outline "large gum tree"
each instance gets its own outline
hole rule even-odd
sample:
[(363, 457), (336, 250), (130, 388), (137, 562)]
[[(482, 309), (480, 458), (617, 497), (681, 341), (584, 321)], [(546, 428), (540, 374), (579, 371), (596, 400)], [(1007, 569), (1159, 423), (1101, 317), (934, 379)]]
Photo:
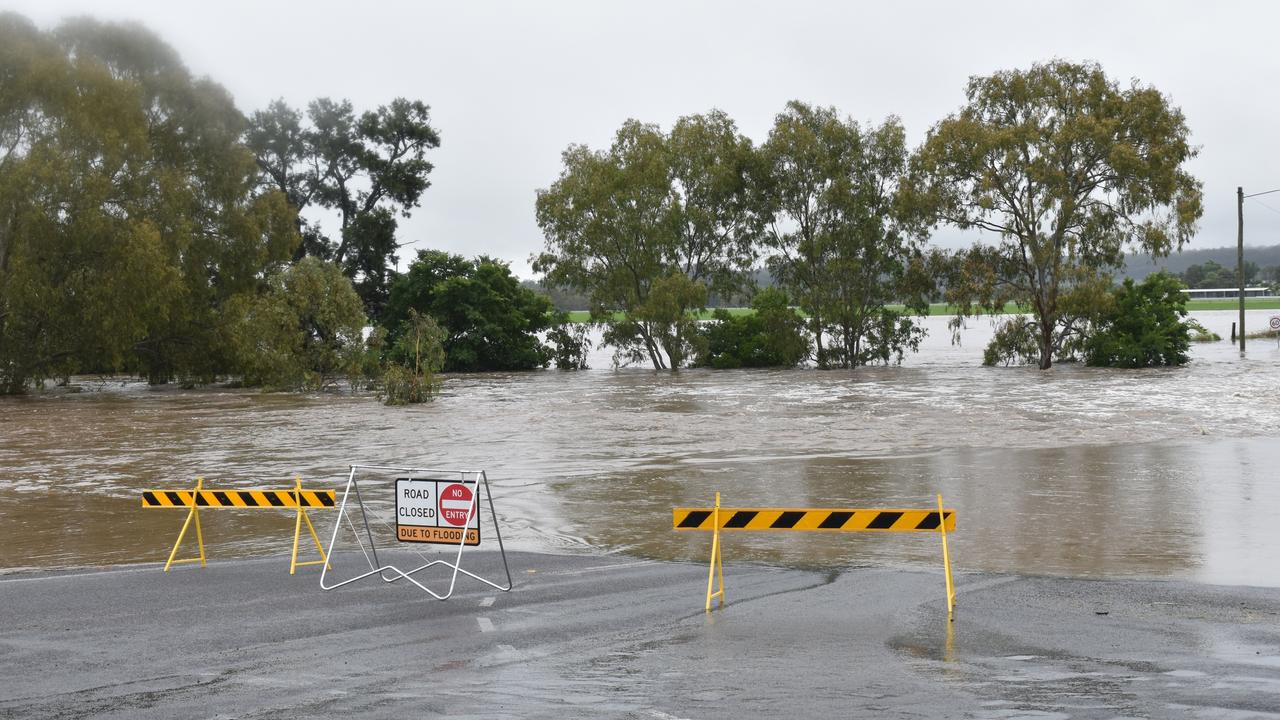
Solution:
[[(907, 157), (904, 128), (894, 116), (877, 126), (842, 117), (835, 110), (793, 101), (779, 115), (761, 152), (760, 176), (757, 184), (761, 216), (765, 220), (764, 245), (773, 253), (768, 262), (773, 275), (795, 297), (806, 314), (819, 368), (855, 367), (874, 362), (888, 362), (917, 347), (924, 331), (906, 316), (927, 313), (930, 282), (924, 269), (922, 234), (916, 212), (899, 201), (899, 186), (906, 171)], [(888, 307), (901, 302), (904, 311)]]
[(937, 221), (993, 233), (996, 239), (961, 253), (947, 282), (947, 297), (965, 315), (1000, 311), (1010, 301), (1028, 309), (1031, 316), (1003, 336), (1025, 338), (1034, 345), (1039, 367), (1048, 370), (1056, 356), (1084, 333), (1094, 298), (1101, 297), (1129, 247), (1161, 257), (1191, 239), (1202, 211), (1202, 186), (1185, 168), (1197, 152), (1181, 111), (1156, 89), (1135, 82), (1124, 87), (1107, 77), (1099, 65), (1056, 61), (969, 79), (966, 105), (934, 126), (913, 161), (912, 200), (927, 208)]
[(533, 264), (552, 286), (571, 288), (589, 295), (595, 319), (606, 324), (605, 342), (617, 348), (619, 360), (650, 362), (655, 369), (676, 369), (692, 360), (699, 337), (692, 312), (705, 308), (709, 293), (727, 295), (739, 290), (754, 257), (755, 221), (747, 210), (752, 146), (723, 112), (682, 117), (667, 134), (655, 126), (630, 120), (620, 128), (610, 149), (598, 151), (577, 144), (564, 151), (562, 175), (552, 186), (537, 193), (537, 220), (546, 238), (546, 249)]

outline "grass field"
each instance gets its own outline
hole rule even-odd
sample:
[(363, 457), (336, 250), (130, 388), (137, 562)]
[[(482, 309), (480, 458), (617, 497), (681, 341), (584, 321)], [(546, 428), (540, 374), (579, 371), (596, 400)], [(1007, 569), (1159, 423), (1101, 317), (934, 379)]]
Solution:
[[(1192, 300), (1187, 302), (1187, 310), (1194, 311), (1234, 310), (1238, 308), (1238, 300)], [(1246, 309), (1257, 310), (1280, 309), (1280, 298), (1248, 298), (1246, 302)], [(931, 305), (929, 314), (933, 316), (954, 315), (954, 309), (949, 305), (940, 303)], [(584, 323), (589, 321), (589, 313), (585, 311), (569, 311), (570, 323)], [(731, 315), (744, 315), (754, 312), (749, 308), (727, 308)], [(710, 319), (713, 311), (709, 310), (699, 313), (699, 319)], [(1018, 312), (1017, 307), (1011, 304), (1005, 307), (1006, 314)], [(890, 306), (899, 310), (902, 306)], [(620, 314), (614, 317), (622, 318)]]

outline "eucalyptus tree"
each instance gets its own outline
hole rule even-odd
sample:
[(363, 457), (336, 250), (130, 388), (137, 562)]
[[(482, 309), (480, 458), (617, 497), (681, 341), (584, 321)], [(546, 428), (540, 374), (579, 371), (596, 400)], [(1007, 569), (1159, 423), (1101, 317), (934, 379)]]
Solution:
[(430, 123), (430, 108), (422, 102), (397, 98), (388, 104), (357, 115), (351, 102), (319, 97), (308, 105), (304, 122), (303, 113), (279, 99), (251, 116), (245, 140), (256, 156), (264, 184), (282, 191), (300, 214), (313, 208), (335, 212), (340, 220), (336, 234), (328, 235), (318, 221), (299, 218), (298, 229), (303, 239), (298, 256), (312, 255), (338, 263), (352, 280), (372, 315), (382, 312), (398, 261), (397, 216), (408, 217), (430, 185), (428, 177), (434, 166), (426, 159), (427, 152), (440, 146), (440, 136)]
[(961, 111), (936, 124), (913, 160), (912, 200), (929, 208), (937, 221), (994, 233), (995, 239), (964, 252), (948, 282), (947, 298), (965, 314), (1000, 312), (1009, 301), (1030, 309), (1030, 320), (1014, 319), (1002, 336), (1034, 341), (1039, 368), (1048, 369), (1057, 355), (1079, 342), (1094, 309), (1108, 296), (1110, 273), (1121, 265), (1127, 248), (1162, 257), (1191, 239), (1202, 212), (1202, 186), (1185, 168), (1196, 154), (1184, 116), (1159, 90), (1135, 82), (1123, 87), (1107, 77), (1099, 65), (1055, 61), (970, 79)]
[(610, 149), (598, 151), (574, 144), (563, 153), (563, 172), (551, 187), (537, 191), (536, 218), (546, 238), (545, 251), (534, 259), (534, 270), (545, 273), (549, 284), (581, 291), (590, 298), (593, 318), (606, 325), (605, 342), (615, 347), (618, 362), (648, 361), (657, 369), (676, 369), (691, 361), (701, 340), (691, 313), (705, 308), (709, 291), (727, 295), (743, 287), (745, 274), (755, 257), (754, 242), (759, 227), (752, 216), (749, 186), (753, 156), (751, 144), (722, 111), (680, 118), (670, 132), (630, 119), (617, 132)]
[[(898, 359), (917, 347), (923, 332), (908, 316), (927, 313), (930, 282), (924, 265), (920, 225), (910, 207), (901, 203), (899, 188), (905, 174), (907, 155), (904, 129), (893, 116), (877, 127), (840, 117), (835, 108), (817, 108), (794, 100), (780, 113), (761, 152), (760, 211), (767, 222), (764, 243), (774, 253), (768, 260), (775, 277), (791, 292), (808, 315), (819, 367), (849, 367)], [(902, 311), (888, 306), (896, 302), (905, 305)]]
[(296, 239), (287, 205), (276, 193), (254, 193), (256, 173), (252, 156), (238, 141), (244, 123), (225, 91), (211, 81), (193, 78), (172, 49), (140, 26), (76, 19), (45, 33), (14, 14), (0, 17), (0, 161), (0, 390), (17, 393), (29, 383), (82, 370), (137, 369), (159, 383), (176, 376), (209, 377), (227, 359), (218, 342), (221, 306), (234, 294), (254, 291), (272, 265), (287, 258)]
[(246, 122), (225, 89), (208, 79), (193, 77), (171, 46), (140, 25), (108, 23), (82, 17), (63, 24), (54, 35), (76, 63), (94, 63), (135, 95), (146, 131), (148, 163), (124, 171), (138, 175), (140, 194), (130, 212), (158, 230), (170, 271), (178, 274), (180, 290), (162, 311), (149, 316), (146, 337), (135, 345), (136, 366), (154, 382), (164, 382), (177, 375), (211, 378), (220, 368), (216, 328), (219, 307), (234, 294), (255, 291), (266, 273), (289, 256), (297, 237), (290, 226), (292, 214), (277, 193), (257, 193), (254, 157), (240, 141)]

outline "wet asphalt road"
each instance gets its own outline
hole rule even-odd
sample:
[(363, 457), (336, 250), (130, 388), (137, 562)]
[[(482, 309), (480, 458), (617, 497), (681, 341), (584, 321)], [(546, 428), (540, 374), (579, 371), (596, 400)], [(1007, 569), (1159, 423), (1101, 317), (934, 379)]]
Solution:
[[(369, 581), (322, 593), (316, 566), (289, 577), (287, 558), (213, 562), (206, 570), (184, 565), (165, 575), (157, 565), (75, 573), (0, 576), (0, 718), (265, 718), (269, 717), (700, 718), (785, 717), (958, 718), (1280, 717), (1280, 590), (1160, 582), (1092, 581), (983, 575), (959, 575), (960, 613), (948, 632), (941, 573), (872, 568), (826, 573), (737, 565), (726, 566), (729, 605), (709, 616), (702, 612), (706, 567), (620, 557), (511, 554), (515, 590), (503, 594), (464, 578), (449, 602), (434, 601), (406, 584)], [(470, 556), (482, 575), (501, 575), (494, 554)], [(364, 562), (358, 555), (338, 558), (338, 575)], [(424, 578), (436, 589), (448, 579), (438, 574)]]

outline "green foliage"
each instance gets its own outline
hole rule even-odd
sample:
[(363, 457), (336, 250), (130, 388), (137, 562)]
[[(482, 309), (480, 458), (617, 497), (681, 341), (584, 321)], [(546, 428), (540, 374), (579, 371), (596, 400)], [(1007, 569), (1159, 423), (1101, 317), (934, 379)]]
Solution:
[[(471, 260), (439, 251), (420, 251), (417, 259), (392, 286), (383, 322), (393, 343), (397, 341), (402, 326), (411, 310), (431, 315), (444, 331), (445, 371), (456, 372), (533, 369), (547, 366), (552, 357), (537, 335), (550, 327), (551, 303), (546, 297), (521, 286), (506, 264), (486, 257)], [(393, 350), (392, 359), (404, 362)]]
[(382, 375), (377, 397), (386, 405), (393, 406), (424, 403), (432, 400), (437, 387), (422, 375), (416, 374), (410, 369), (398, 363), (389, 363)]
[(753, 302), (754, 313), (734, 315), (723, 309), (717, 309), (713, 316), (713, 322), (705, 324), (700, 330), (705, 339), (704, 349), (697, 359), (696, 366), (721, 369), (771, 367), (793, 367), (804, 361), (810, 353), (811, 344), (805, 334), (803, 321), (788, 304), (788, 298), (784, 292), (775, 288), (769, 288), (757, 294)]
[(430, 123), (429, 106), (402, 98), (357, 116), (351, 102), (320, 98), (308, 105), (305, 125), (302, 114), (279, 99), (251, 116), (245, 139), (257, 158), (263, 185), (280, 190), (299, 213), (313, 207), (335, 212), (341, 221), (335, 237), (328, 236), (317, 222), (307, 223), (299, 217), (298, 229), (303, 238), (298, 257), (309, 255), (336, 262), (354, 283), (370, 314), (378, 318), (386, 302), (397, 262), (396, 215), (408, 216), (430, 184), (427, 178), (434, 166), (425, 159), (426, 151), (439, 147), (440, 137)]
[(270, 276), (266, 292), (251, 296), (238, 296), (229, 304), (226, 331), (246, 384), (285, 389), (330, 387), (339, 376), (359, 375), (364, 353), (363, 328), (366, 322), (361, 303), (350, 282), (336, 265), (314, 258), (305, 258), (294, 265)]
[[(924, 331), (906, 318), (907, 313), (926, 314), (932, 285), (921, 250), (920, 226), (913, 208), (899, 201), (898, 188), (906, 168), (905, 133), (898, 119), (892, 117), (878, 127), (840, 118), (834, 108), (816, 108), (793, 100), (779, 116), (761, 152), (761, 212), (768, 221), (766, 242), (776, 253), (769, 261), (775, 277), (792, 292), (808, 315), (819, 367), (854, 367), (876, 361), (885, 362), (917, 348)], [(886, 308), (891, 303), (905, 303), (905, 312)]]
[(947, 278), (947, 298), (964, 316), (993, 311), (1011, 301), (1028, 307), (1034, 316), (1040, 368), (1049, 368), (1055, 356), (1088, 329), (1089, 299), (1101, 297), (1096, 289), (1121, 262), (1127, 245), (1158, 257), (1189, 240), (1202, 213), (1201, 184), (1185, 170), (1185, 164), (1197, 155), (1182, 113), (1155, 89), (1135, 84), (1125, 89), (1106, 77), (1099, 65), (1056, 61), (969, 80), (966, 106), (934, 127), (913, 161), (912, 181), (904, 187), (903, 201), (932, 215), (938, 221), (991, 232), (997, 239), (960, 255)]
[[(1189, 333), (1192, 333), (1189, 338), (1191, 342), (1218, 342), (1222, 340), (1222, 337), (1216, 333), (1209, 330), (1197, 321), (1191, 318), (1186, 318), (1183, 322), (1187, 325)], [(1269, 331), (1273, 336), (1275, 331)]]
[(1085, 343), (1085, 356), (1087, 364), (1094, 366), (1133, 368), (1182, 365), (1188, 362), (1191, 325), (1186, 320), (1186, 296), (1182, 291), (1185, 287), (1176, 276), (1161, 272), (1150, 275), (1139, 284), (1128, 278), (1114, 292), (1114, 303), (1109, 313), (1101, 319), (1098, 329), (1089, 336)]
[(47, 377), (81, 371), (137, 370), (159, 384), (175, 377), (209, 379), (229, 361), (217, 341), (221, 310), (234, 296), (255, 291), (265, 274), (289, 256), (297, 239), (288, 205), (275, 193), (254, 194), (256, 172), (251, 154), (237, 141), (244, 123), (225, 90), (207, 80), (192, 78), (174, 51), (140, 26), (76, 19), (47, 34), (13, 13), (0, 18), (0, 205), (0, 392), (14, 393)]
[(379, 398), (387, 405), (398, 405), (422, 403), (431, 399), (440, 386), (435, 376), (444, 366), (445, 358), (444, 343), (445, 333), (432, 317), (420, 314), (411, 308), (393, 349), (393, 356), (404, 358), (404, 362), (389, 361), (382, 376)]
[(571, 323), (567, 312), (558, 311), (553, 314), (552, 325), (547, 334), (547, 341), (552, 345), (552, 358), (556, 368), (564, 370), (581, 370), (588, 369), (587, 355), (593, 344), (588, 338), (589, 325)]
[(989, 366), (999, 365), (1030, 364), (1039, 361), (1039, 349), (1036, 333), (1036, 323), (1025, 316), (1014, 316), (998, 321), (993, 338), (984, 349), (983, 364)]
[(754, 157), (749, 142), (724, 113), (714, 112), (680, 118), (669, 133), (631, 119), (622, 125), (608, 151), (594, 151), (576, 144), (562, 154), (564, 169), (556, 183), (537, 193), (537, 221), (546, 238), (546, 251), (534, 260), (534, 270), (545, 273), (548, 285), (576, 290), (589, 296), (594, 320), (605, 325), (604, 342), (617, 348), (615, 362), (649, 361), (656, 369), (678, 368), (692, 358), (699, 339), (688, 313), (705, 308), (709, 291), (725, 296), (740, 290), (754, 257), (754, 239), (759, 233), (758, 221), (750, 211), (749, 178)]

